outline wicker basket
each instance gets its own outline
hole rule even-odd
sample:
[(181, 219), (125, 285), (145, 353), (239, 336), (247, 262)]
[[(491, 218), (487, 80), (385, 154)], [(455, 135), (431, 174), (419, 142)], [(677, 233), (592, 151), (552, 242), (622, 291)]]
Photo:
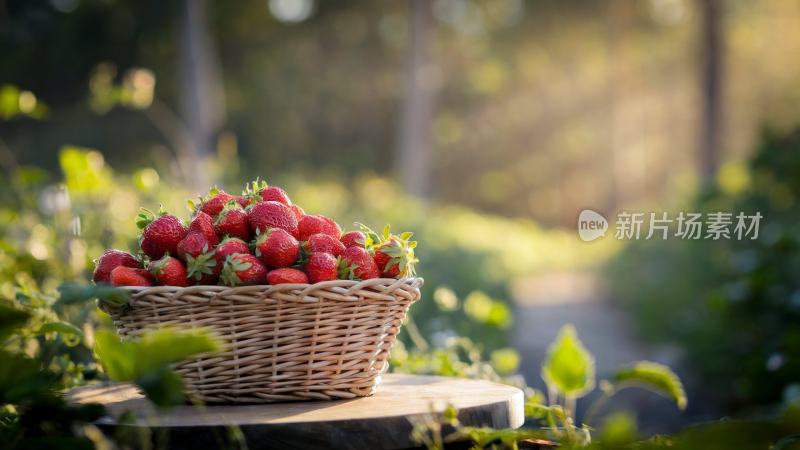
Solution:
[(401, 279), (372, 279), (364, 281), (339, 280), (319, 283), (237, 287), (213, 286), (128, 288), (132, 293), (129, 306), (116, 310), (104, 304), (99, 305), (111, 315), (118, 332), (123, 339), (135, 338), (147, 330), (166, 326), (187, 327), (211, 327), (227, 344), (226, 351), (178, 364), (176, 368), (183, 378), (188, 391), (205, 402), (264, 403), (281, 401), (346, 399), (373, 394), (388, 365), (388, 355), (410, 305), (420, 298), (421, 277)]

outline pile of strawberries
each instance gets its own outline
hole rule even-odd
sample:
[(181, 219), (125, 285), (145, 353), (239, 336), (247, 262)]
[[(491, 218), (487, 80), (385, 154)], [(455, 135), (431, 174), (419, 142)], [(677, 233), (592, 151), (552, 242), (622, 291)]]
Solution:
[(321, 215), (310, 215), (291, 201), (283, 188), (256, 181), (247, 186), (242, 195), (235, 196), (213, 187), (204, 198), (188, 202), (193, 215), (187, 227), (178, 217), (162, 211), (155, 213), (146, 210), (137, 217), (137, 225), (141, 229), (140, 250), (136, 255), (120, 250), (108, 250), (97, 260), (93, 278), (96, 283), (109, 283), (116, 286), (148, 286), (157, 285), (178, 286), (223, 284), (229, 286), (295, 283), (314, 283), (338, 279), (363, 280), (382, 277), (393, 278), (414, 276), (416, 242), (410, 240), (411, 233), (391, 234), (388, 226), (379, 234), (358, 223), (360, 230), (343, 233), (336, 221)]

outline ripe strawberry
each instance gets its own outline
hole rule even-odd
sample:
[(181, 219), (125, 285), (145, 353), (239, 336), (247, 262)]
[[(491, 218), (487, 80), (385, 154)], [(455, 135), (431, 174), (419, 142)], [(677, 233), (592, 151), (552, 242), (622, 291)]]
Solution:
[(291, 208), (294, 215), (297, 220), (300, 221), (305, 214), (305, 212), (302, 207), (299, 206), (295, 204), (290, 205), (290, 209)]
[(143, 252), (152, 259), (158, 259), (167, 253), (175, 255), (177, 244), (187, 235), (187, 229), (178, 218), (160, 211), (157, 218), (152, 212), (145, 210), (145, 213), (137, 215), (137, 226), (143, 230), (141, 235), (140, 246)]
[(93, 281), (96, 283), (108, 283), (110, 280), (110, 274), (113, 269), (119, 266), (135, 268), (141, 268), (141, 264), (134, 256), (129, 253), (114, 249), (104, 251), (102, 256), (95, 261), (95, 270), (93, 274)]
[(307, 284), (309, 281), (308, 276), (303, 272), (297, 269), (291, 268), (280, 268), (267, 272), (267, 282), (272, 285), (283, 284)]
[(202, 234), (206, 239), (209, 245), (213, 247), (215, 245), (219, 242), (219, 238), (214, 228), (214, 219), (209, 215), (204, 212), (199, 211), (190, 224), (188, 230), (189, 233), (198, 232)]
[(226, 286), (254, 285), (265, 284), (266, 280), (267, 270), (256, 257), (248, 253), (241, 253), (231, 255), (226, 258), (220, 279)]
[(339, 269), (339, 277), (343, 279), (358, 280), (364, 280), (380, 277), (380, 272), (376, 264), (372, 257), (364, 248), (358, 247), (349, 247), (342, 254)]
[(251, 232), (249, 226), (247, 214), (243, 208), (235, 201), (230, 201), (220, 213), (217, 217), (214, 223), (214, 228), (218, 235), (236, 237), (248, 242), (251, 237)]
[(213, 253), (213, 257), (216, 261), (218, 266), (222, 268), (226, 259), (230, 255), (238, 253), (251, 253), (247, 243), (237, 238), (230, 237), (223, 240), (215, 249)]
[(123, 266), (118, 266), (111, 271), (110, 278), (111, 284), (115, 286), (152, 286), (150, 272), (144, 269), (138, 268), (134, 268)]
[(251, 229), (256, 235), (270, 228), (277, 227), (289, 232), (292, 236), (297, 237), (298, 233), (298, 223), (291, 209), (287, 206), (281, 203), (273, 201), (267, 201), (248, 206), (248, 218)]
[(298, 258), (299, 250), (299, 243), (294, 237), (284, 230), (280, 228), (269, 228), (265, 233), (261, 233), (256, 239), (254, 244), (255, 248), (254, 254), (261, 259), (267, 267), (272, 269), (288, 267), (296, 263)]
[(317, 233), (309, 237), (307, 241), (303, 243), (303, 249), (307, 255), (308, 254), (319, 252), (329, 253), (335, 256), (339, 256), (344, 252), (345, 248), (344, 244), (327, 234)]
[(340, 240), (346, 248), (353, 247), (365, 247), (366, 238), (365, 234), (360, 231), (351, 231), (343, 234)]
[(275, 186), (268, 186), (266, 182), (257, 180), (247, 187), (243, 195), (249, 199), (253, 203), (265, 201), (275, 201), (283, 204), (287, 206), (293, 205), (287, 193), (282, 188)]
[(251, 202), (247, 197), (243, 196), (236, 196), (235, 199), (238, 204), (243, 208), (245, 208), (251, 204)]
[(325, 281), (334, 280), (338, 278), (338, 263), (337, 258), (327, 253), (312, 253), (308, 258), (308, 260), (305, 266), (305, 270), (311, 283), (315, 283)]
[(327, 234), (338, 240), (341, 234), (341, 230), (338, 224), (330, 218), (320, 215), (304, 215), (298, 222), (298, 239), (303, 240), (307, 240), (311, 235), (319, 233)]
[(204, 197), (199, 198), (199, 208), (194, 202), (190, 201), (189, 202), (190, 209), (194, 211), (198, 209), (212, 217), (216, 217), (223, 208), (227, 202), (234, 199), (234, 197), (222, 190), (220, 190), (215, 186), (210, 189), (208, 194)]
[(414, 233), (408, 232), (401, 233), (399, 236), (391, 234), (389, 224), (384, 229), (382, 235), (379, 235), (367, 227), (362, 225), (367, 232), (367, 243), (373, 250), (373, 257), (377, 266), (380, 270), (382, 276), (390, 278), (413, 276), (415, 275), (415, 264), (419, 261), (415, 256), (416, 241), (410, 241)]
[(166, 286), (188, 286), (187, 271), (179, 259), (166, 255), (160, 259), (149, 264), (148, 269), (156, 281)]
[(195, 258), (204, 253), (208, 252), (212, 246), (208, 241), (204, 235), (198, 232), (190, 232), (178, 244), (176, 248), (176, 253), (179, 258), (184, 261), (188, 261), (187, 258), (191, 257)]

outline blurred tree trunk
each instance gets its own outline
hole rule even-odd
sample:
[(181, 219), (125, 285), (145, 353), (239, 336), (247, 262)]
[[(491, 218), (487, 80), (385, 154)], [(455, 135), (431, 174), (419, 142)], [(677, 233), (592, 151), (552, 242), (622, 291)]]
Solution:
[(700, 133), (699, 161), (702, 179), (706, 183), (712, 182), (718, 166), (721, 142), (722, 110), (722, 95), (723, 69), (722, 65), (724, 39), (722, 22), (722, 0), (700, 0), (701, 20), (700, 46), (701, 50), (700, 60), (701, 74), (701, 93), (703, 105)]
[(180, 41), (180, 75), (181, 113), (190, 137), (190, 147), (179, 152), (184, 160), (180, 162), (181, 167), (190, 174), (189, 184), (196, 189), (204, 191), (213, 180), (209, 180), (205, 162), (214, 149), (215, 136), (220, 129), (224, 121), (225, 101), (219, 66), (211, 34), (208, 29), (205, 0), (182, 0), (179, 19)]
[(408, 0), (409, 10), (409, 44), (405, 91), (396, 162), (404, 186), (411, 194), (421, 197), (430, 196), (430, 171), (432, 146), (431, 139), (431, 124), (433, 111), (434, 87), (431, 78), (430, 38), (433, 19), (429, 0)]

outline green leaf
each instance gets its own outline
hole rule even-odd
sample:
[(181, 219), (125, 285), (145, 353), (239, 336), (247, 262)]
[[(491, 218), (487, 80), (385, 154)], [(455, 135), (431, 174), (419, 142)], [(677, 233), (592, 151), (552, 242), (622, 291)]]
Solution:
[(170, 369), (171, 364), (180, 362), (202, 353), (218, 351), (222, 348), (221, 342), (204, 329), (181, 330), (165, 328), (148, 332), (137, 341), (121, 342), (114, 332), (107, 330), (98, 331), (95, 338), (95, 353), (111, 379), (115, 381), (134, 382), (142, 388), (148, 398), (159, 406), (179, 404), (183, 401), (183, 388), (179, 376)]
[(133, 343), (120, 341), (115, 332), (108, 330), (97, 330), (95, 337), (95, 345), (94, 352), (104, 368), (109, 378), (115, 381), (133, 381), (136, 375), (135, 366), (135, 356), (133, 350)]
[(164, 407), (178, 405), (184, 402), (184, 386), (180, 377), (174, 371), (164, 368), (160, 370), (148, 373), (141, 377), (136, 379), (136, 383), (141, 387), (148, 399), (158, 406)]
[(166, 328), (149, 332), (142, 337), (140, 341), (134, 343), (134, 354), (137, 365), (137, 371), (141, 373), (159, 369), (170, 364), (180, 362), (200, 353), (215, 352), (222, 349), (222, 343), (207, 330), (201, 329), (181, 330)]
[(646, 388), (669, 398), (675, 402), (679, 409), (684, 410), (687, 405), (687, 398), (682, 384), (678, 376), (668, 367), (658, 363), (647, 361), (639, 361), (628, 367), (617, 372), (614, 377), (615, 382), (614, 387), (616, 390), (622, 383), (633, 384)]
[(35, 334), (42, 335), (49, 333), (57, 333), (61, 336), (63, 341), (69, 346), (74, 346), (78, 345), (83, 337), (83, 333), (81, 329), (71, 323), (58, 321), (60, 322), (52, 322), (43, 324)]
[(562, 327), (557, 338), (549, 347), (541, 373), (542, 377), (548, 386), (566, 396), (577, 398), (585, 395), (593, 389), (595, 384), (595, 367), (594, 358), (579, 339), (575, 330), (571, 323)]
[(60, 296), (56, 304), (57, 307), (81, 303), (91, 300), (96, 299), (115, 307), (121, 307), (128, 303), (130, 296), (130, 292), (107, 284), (90, 285), (70, 284), (65, 284), (59, 287)]

